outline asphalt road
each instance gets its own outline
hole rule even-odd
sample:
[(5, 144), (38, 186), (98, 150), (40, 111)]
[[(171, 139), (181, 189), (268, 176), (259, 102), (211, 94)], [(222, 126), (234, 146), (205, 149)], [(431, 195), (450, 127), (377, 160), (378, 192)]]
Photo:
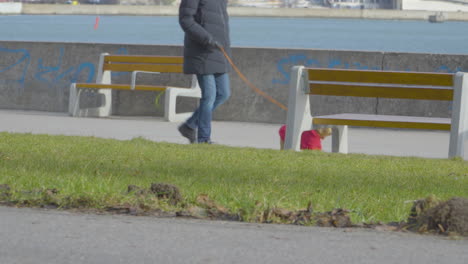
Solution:
[(447, 238), (406, 233), (376, 231), (364, 229), (340, 229), (294, 226), (182, 219), (126, 216), (122, 215), (98, 215), (37, 209), (0, 207), (0, 264), (67, 264), (168, 263), (326, 263), (334, 264), (341, 263), (377, 264), (404, 263), (439, 264), (443, 263), (464, 264), (468, 263), (468, 240), (451, 240)]

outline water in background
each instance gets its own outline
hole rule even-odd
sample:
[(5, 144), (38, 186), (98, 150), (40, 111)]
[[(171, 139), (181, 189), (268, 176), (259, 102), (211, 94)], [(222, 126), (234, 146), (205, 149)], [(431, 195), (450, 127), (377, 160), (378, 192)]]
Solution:
[[(456, 22), (430, 23), (425, 21), (340, 19), (299, 18), (230, 17), (232, 46), (237, 47), (309, 48), (314, 49), (341, 50), (386, 51), (424, 53), (468, 54), (468, 22)], [(94, 43), (145, 44), (170, 45), (183, 45), (183, 33), (179, 26), (177, 16), (100, 16), (98, 29), (94, 29), (97, 16), (29, 15), (18, 16), (0, 16), (0, 40), (11, 41), (81, 42)]]

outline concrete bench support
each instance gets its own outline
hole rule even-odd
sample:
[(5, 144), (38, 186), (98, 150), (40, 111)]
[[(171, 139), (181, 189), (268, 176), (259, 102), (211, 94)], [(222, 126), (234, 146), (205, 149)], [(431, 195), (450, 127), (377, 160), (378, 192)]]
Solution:
[(305, 87), (307, 87), (306, 83), (308, 79), (307, 74), (303, 66), (294, 66), (292, 70), (288, 103), (287, 124), (285, 143), (285, 149), (292, 149), (296, 151), (300, 151), (300, 140), (302, 132), (312, 128), (312, 118), (310, 110), (310, 101), (309, 96), (305, 96)]
[(449, 150), (449, 157), (464, 157), (464, 141), (468, 139), (468, 74), (466, 73), (458, 72), (454, 77), (454, 98), (452, 108), (452, 116), (450, 137)]
[(194, 74), (191, 81), (192, 85), (190, 89), (182, 88), (171, 87), (166, 90), (165, 99), (165, 106), (164, 117), (166, 121), (173, 122), (180, 122), (184, 121), (190, 117), (194, 112), (176, 113), (176, 102), (178, 96), (184, 97), (201, 98), (201, 91), (198, 82), (197, 78)]
[(348, 152), (348, 126), (337, 126), (332, 129), (332, 152), (335, 152), (347, 154)]
[[(112, 89), (95, 89), (96, 96), (101, 96), (101, 106), (92, 108), (80, 108), (80, 96), (83, 89), (77, 88), (75, 83), (72, 83), (70, 87), (69, 104), (69, 115), (76, 117), (107, 117), (111, 115), (112, 111)], [(104, 63), (104, 57), (109, 53), (104, 53), (100, 55), (99, 62), (98, 71), (96, 81), (97, 84), (111, 84), (111, 71), (102, 71)]]

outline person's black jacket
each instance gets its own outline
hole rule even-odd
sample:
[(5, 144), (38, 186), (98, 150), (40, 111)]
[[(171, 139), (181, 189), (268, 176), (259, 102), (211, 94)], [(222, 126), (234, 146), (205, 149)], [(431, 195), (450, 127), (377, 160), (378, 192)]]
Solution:
[(229, 19), (227, 12), (227, 0), (182, 0), (179, 9), (179, 22), (185, 33), (184, 44), (184, 73), (189, 74), (205, 74), (224, 73), (229, 72), (230, 68), (228, 62), (220, 50), (209, 44), (215, 41), (222, 45), (230, 57)]

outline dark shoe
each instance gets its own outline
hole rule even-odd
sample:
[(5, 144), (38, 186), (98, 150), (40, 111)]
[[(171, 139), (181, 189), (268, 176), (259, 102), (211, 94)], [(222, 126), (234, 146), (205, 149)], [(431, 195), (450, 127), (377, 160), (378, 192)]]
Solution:
[(188, 139), (191, 144), (196, 143), (197, 138), (196, 131), (188, 126), (184, 123), (178, 127), (178, 130), (182, 136)]

